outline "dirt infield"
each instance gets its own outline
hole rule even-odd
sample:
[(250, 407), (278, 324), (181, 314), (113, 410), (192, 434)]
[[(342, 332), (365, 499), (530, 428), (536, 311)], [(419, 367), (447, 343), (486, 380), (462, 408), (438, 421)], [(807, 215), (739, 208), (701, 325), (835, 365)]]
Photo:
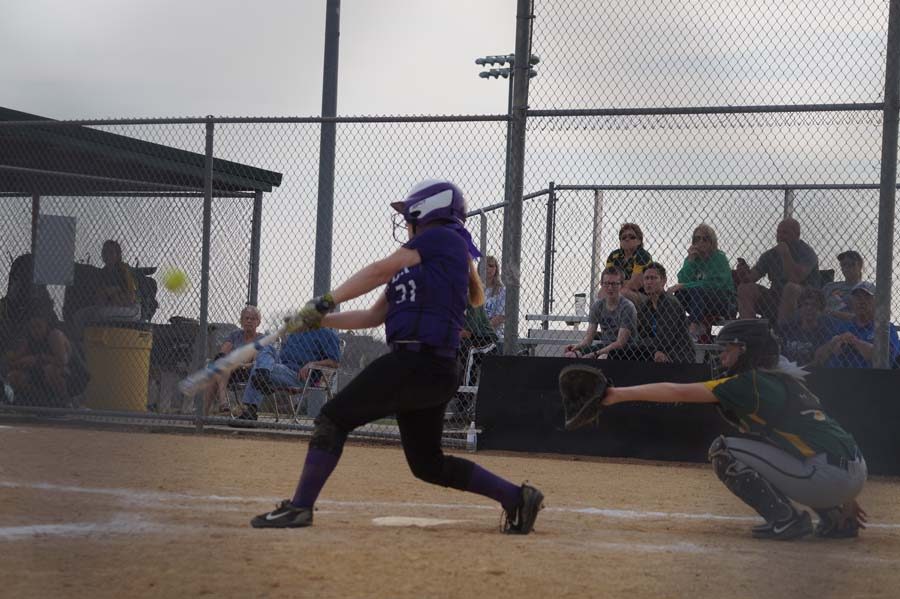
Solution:
[[(473, 597), (684, 597), (701, 598), (896, 597), (900, 578), (900, 484), (895, 480), (871, 479), (860, 498), (874, 525), (857, 540), (827, 541), (811, 538), (789, 543), (758, 541), (748, 537), (754, 515), (726, 491), (707, 468), (513, 455), (475, 455), (478, 462), (513, 480), (530, 480), (545, 492), (547, 505), (530, 537), (512, 537), (498, 533), (500, 509), (486, 499), (418, 482), (409, 474), (400, 448), (349, 445), (318, 506), (314, 528), (274, 532), (250, 529), (248, 519), (291, 493), (305, 454), (306, 442), (223, 436), (158, 434), (19, 425), (0, 420), (0, 594), (10, 597)], [(415, 522), (429, 527), (396, 526)]]

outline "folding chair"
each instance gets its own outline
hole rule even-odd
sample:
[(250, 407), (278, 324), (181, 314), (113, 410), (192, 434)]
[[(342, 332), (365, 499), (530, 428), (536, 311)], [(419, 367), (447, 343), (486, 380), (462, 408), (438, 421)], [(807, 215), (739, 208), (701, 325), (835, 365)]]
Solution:
[[(318, 366), (309, 368), (309, 373), (303, 385), (277, 387), (273, 389), (272, 401), (274, 409), (276, 422), (281, 418), (279, 403), (287, 405), (294, 422), (299, 423), (301, 416), (310, 414), (309, 401), (313, 391), (319, 391), (324, 392), (327, 401), (331, 401), (337, 389), (338, 369), (324, 366)], [(315, 378), (316, 382), (312, 382)]]
[(455, 405), (455, 414), (453, 409), (448, 416), (452, 419), (457, 415), (463, 415), (467, 421), (473, 420), (475, 411), (475, 400), (477, 393), (480, 370), (480, 362), (476, 364), (476, 358), (492, 352), (498, 347), (495, 341), (484, 346), (470, 348), (467, 357), (462, 383), (459, 387), (454, 401)]

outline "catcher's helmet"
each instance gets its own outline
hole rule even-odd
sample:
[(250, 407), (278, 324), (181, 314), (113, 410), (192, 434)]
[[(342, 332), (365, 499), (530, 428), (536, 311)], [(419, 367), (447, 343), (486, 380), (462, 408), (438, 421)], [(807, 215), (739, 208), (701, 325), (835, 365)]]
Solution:
[(400, 214), (406, 222), (415, 225), (423, 225), (430, 222), (441, 220), (464, 224), (466, 219), (466, 206), (462, 191), (452, 182), (445, 180), (425, 180), (415, 185), (404, 200), (399, 202), (394, 202), (390, 205)]
[(740, 344), (746, 349), (736, 364), (729, 370), (739, 372), (757, 367), (770, 367), (777, 364), (780, 350), (778, 342), (771, 330), (767, 319), (743, 319), (729, 322), (719, 331), (716, 340), (719, 345), (732, 344)]

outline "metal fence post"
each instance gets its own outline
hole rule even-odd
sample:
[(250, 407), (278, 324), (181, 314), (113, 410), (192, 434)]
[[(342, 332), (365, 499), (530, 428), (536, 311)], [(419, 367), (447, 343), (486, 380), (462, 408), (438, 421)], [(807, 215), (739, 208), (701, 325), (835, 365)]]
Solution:
[(783, 219), (793, 218), (794, 208), (794, 201), (795, 191), (789, 188), (784, 190), (783, 213)]
[[(555, 258), (555, 183), (551, 181), (548, 187), (548, 195), (546, 211), (545, 252), (544, 277), (543, 302), (543, 314), (551, 314), (553, 301), (552, 297), (553, 273)], [(545, 320), (542, 323), (542, 328), (546, 330), (549, 329), (549, 321)]]
[[(482, 209), (479, 214), (480, 232), (480, 246), (479, 248), (485, 257), (487, 254), (487, 245), (488, 241), (487, 228), (487, 218), (485, 213)], [(479, 261), (478, 272), (483, 281), (487, 281), (486, 269), (487, 265), (486, 261), (483, 259)]]
[(517, 353), (518, 339), (521, 269), (523, 178), (529, 77), (533, 12), (533, 0), (517, 0), (517, 16), (514, 75), (513, 107), (510, 128), (509, 158), (507, 164), (505, 191), (506, 208), (504, 212), (502, 274), (506, 288), (506, 319), (504, 327), (504, 354), (511, 355)]
[(247, 303), (251, 305), (258, 305), (258, 292), (260, 261), (261, 233), (262, 201), (262, 191), (256, 191), (254, 197), (253, 212), (251, 226), (251, 238), (248, 293)]
[(890, 0), (885, 79), (883, 129), (876, 268), (876, 298), (874, 339), (875, 343), (875, 353), (872, 364), (878, 368), (890, 368), (889, 330), (891, 295), (897, 164), (898, 118), (900, 111), (900, 48), (900, 0)]
[(601, 250), (601, 245), (603, 214), (603, 191), (595, 188), (594, 193), (592, 242), (590, 285), (587, 297), (587, 307), (590, 308), (599, 291), (599, 274), (603, 268), (598, 267), (601, 263), (605, 265)]
[[(317, 296), (329, 292), (331, 285), (333, 231), (334, 185), (336, 132), (336, 122), (322, 122), (321, 127), (315, 255), (313, 294)], [(326, 11), (326, 28), (323, 74), (322, 117), (336, 117), (337, 99), (340, 21), (340, 0), (327, 0)]]
[[(213, 116), (209, 114), (206, 124), (203, 213), (202, 220), (202, 235), (200, 297), (199, 329), (196, 344), (195, 361), (193, 370), (197, 370), (203, 366), (207, 357), (210, 257), (213, 156), (214, 128)], [(194, 396), (195, 423), (198, 430), (202, 430), (204, 413), (203, 400), (203, 393), (199, 392)]]

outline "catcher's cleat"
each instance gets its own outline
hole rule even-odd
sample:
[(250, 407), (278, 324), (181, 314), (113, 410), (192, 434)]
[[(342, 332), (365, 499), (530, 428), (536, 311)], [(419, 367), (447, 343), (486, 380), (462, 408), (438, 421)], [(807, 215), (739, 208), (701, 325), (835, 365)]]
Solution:
[(543, 507), (543, 494), (536, 488), (527, 484), (522, 484), (521, 488), (522, 492), (522, 497), (521, 502), (517, 507), (512, 510), (508, 510), (504, 509), (504, 516), (501, 529), (503, 533), (510, 534), (518, 534), (522, 535), (529, 534), (533, 529), (538, 513)]
[(752, 537), (760, 539), (785, 540), (790, 540), (802, 537), (812, 533), (813, 529), (809, 513), (805, 511), (797, 511), (792, 517), (786, 520), (775, 522), (769, 522), (752, 528)]
[(251, 520), (251, 526), (255, 528), (290, 528), (307, 527), (313, 525), (313, 510), (310, 508), (299, 508), (292, 505), (289, 500), (286, 499), (279, 503), (276, 509), (270, 512), (258, 515)]
[(854, 538), (858, 536), (860, 527), (858, 520), (855, 518), (850, 518), (846, 517), (841, 507), (831, 508), (832, 509), (821, 510), (817, 509), (816, 511), (819, 516), (819, 521), (813, 533), (818, 537), (823, 538)]
[(565, 416), (565, 430), (574, 430), (597, 420), (602, 410), (601, 402), (608, 388), (612, 385), (600, 369), (580, 364), (576, 364), (564, 367), (561, 371), (558, 380)]

